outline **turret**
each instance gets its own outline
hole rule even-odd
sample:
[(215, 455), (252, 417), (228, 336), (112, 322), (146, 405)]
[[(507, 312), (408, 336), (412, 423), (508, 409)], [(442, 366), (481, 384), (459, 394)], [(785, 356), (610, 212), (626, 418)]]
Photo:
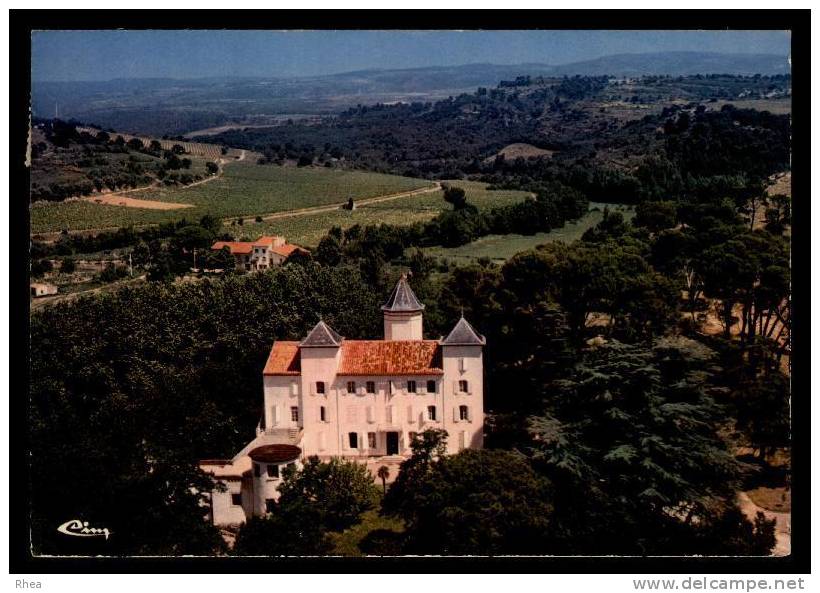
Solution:
[(462, 315), (447, 337), (440, 341), (442, 352), (442, 365), (447, 382), (443, 390), (445, 407), (453, 412), (452, 425), (447, 427), (452, 437), (448, 442), (448, 453), (454, 453), (465, 448), (481, 448), (483, 441), (483, 348), (487, 340), (473, 328)]
[(327, 394), (339, 363), (343, 338), (321, 319), (299, 345), (303, 394)]
[(384, 340), (389, 341), (412, 340), (423, 340), (423, 315), (424, 305), (420, 303), (407, 282), (407, 275), (403, 273), (386, 303), (381, 307), (384, 315)]

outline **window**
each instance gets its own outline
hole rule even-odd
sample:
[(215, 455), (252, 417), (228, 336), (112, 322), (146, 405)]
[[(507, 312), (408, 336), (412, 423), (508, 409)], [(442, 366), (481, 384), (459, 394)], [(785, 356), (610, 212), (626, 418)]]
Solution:
[(325, 383), (321, 381), (317, 382), (316, 383), (316, 393), (319, 394), (324, 394), (325, 392)]
[(427, 383), (427, 392), (430, 393), (435, 393), (436, 391), (436, 384), (435, 380), (428, 380)]
[(366, 392), (369, 393), (375, 393), (376, 391), (375, 386), (375, 382), (373, 381), (367, 381), (366, 384)]
[(427, 414), (428, 420), (432, 421), (436, 421), (436, 406), (428, 406), (427, 409)]
[(416, 393), (416, 382), (417, 381), (411, 380), (407, 382), (407, 391), (411, 393)]
[(356, 385), (355, 381), (348, 381), (347, 384), (347, 393), (355, 393), (356, 389)]
[(327, 418), (326, 414), (326, 410), (325, 406), (321, 406), (320, 409), (320, 421), (325, 422), (326, 422)]
[(349, 442), (349, 448), (353, 449), (357, 449), (358, 447), (358, 434), (355, 432), (350, 432), (349, 434), (348, 432)]
[(231, 500), (233, 505), (236, 506), (241, 506), (242, 502), (241, 493), (232, 493), (231, 496)]
[(267, 476), (271, 478), (279, 478), (280, 475), (279, 470), (279, 466), (270, 464), (268, 465), (267, 466)]
[(261, 467), (259, 464), (255, 463), (253, 464), (253, 468), (254, 476), (256, 477), (260, 477), (261, 475)]
[(464, 405), (460, 405), (462, 406), (459, 406), (459, 419), (463, 421), (465, 421), (469, 420), (469, 415), (468, 406)]
[(291, 420), (294, 422), (298, 422), (299, 418), (298, 406), (291, 406), (290, 410), (291, 412)]
[(459, 392), (463, 393), (467, 393), (468, 391), (468, 381), (466, 380), (459, 380), (458, 385), (459, 383)]
[(376, 434), (375, 432), (368, 432), (367, 434), (368, 444), (368, 448), (372, 450), (376, 449), (377, 445)]
[(465, 359), (463, 358), (459, 358), (459, 370), (460, 372), (464, 372), (466, 370), (465, 363)]
[(267, 499), (265, 500), (265, 504), (266, 512), (269, 513), (273, 513), (275, 508), (275, 500), (273, 499)]

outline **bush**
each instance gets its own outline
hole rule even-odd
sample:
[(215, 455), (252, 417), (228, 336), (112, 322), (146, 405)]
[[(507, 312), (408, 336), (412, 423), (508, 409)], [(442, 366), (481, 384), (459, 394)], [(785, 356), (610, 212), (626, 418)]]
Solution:
[(76, 264), (74, 260), (70, 258), (64, 258), (61, 264), (60, 272), (68, 274), (73, 273), (76, 269)]
[(117, 266), (112, 263), (108, 263), (104, 269), (98, 274), (98, 278), (100, 281), (105, 283), (117, 281), (127, 276), (128, 272), (126, 267), (121, 265)]
[(47, 259), (43, 259), (35, 261), (31, 265), (31, 277), (39, 278), (45, 275), (45, 273), (49, 272), (53, 270), (53, 265), (51, 261)]

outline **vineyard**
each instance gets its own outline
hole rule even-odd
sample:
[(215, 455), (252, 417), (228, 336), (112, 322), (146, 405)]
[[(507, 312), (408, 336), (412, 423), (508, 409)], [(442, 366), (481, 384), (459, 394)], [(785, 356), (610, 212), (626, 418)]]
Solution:
[[(291, 242), (310, 247), (315, 247), (323, 235), (333, 226), (348, 228), (357, 224), (361, 225), (380, 224), (406, 225), (430, 220), (443, 210), (450, 209), (451, 205), (444, 201), (440, 191), (381, 202), (362, 205), (351, 211), (341, 209), (325, 212), (279, 219), (257, 223), (246, 220), (243, 227), (232, 226), (228, 229), (237, 236), (252, 239), (264, 234), (276, 234), (286, 236)], [(467, 201), (479, 208), (487, 208), (520, 202), (530, 195), (526, 192), (506, 190), (488, 191), (484, 183), (464, 181), (443, 182), (466, 189)]]
[[(222, 155), (222, 146), (214, 144), (196, 143), (184, 141), (162, 139), (143, 136), (110, 132), (111, 138), (121, 137), (126, 142), (136, 138), (143, 142), (146, 146), (155, 140), (159, 142), (163, 150), (172, 150), (174, 145), (178, 145), (182, 146), (187, 154), (204, 157), (211, 160), (218, 160)], [(76, 130), (80, 133), (84, 132), (94, 136), (102, 130), (94, 128), (77, 126)]]
[(301, 168), (258, 165), (246, 160), (228, 162), (221, 177), (208, 183), (189, 187), (158, 187), (135, 193), (133, 197), (145, 200), (191, 204), (193, 207), (182, 210), (156, 210), (126, 207), (76, 200), (59, 203), (39, 203), (31, 208), (31, 232), (36, 234), (64, 230), (79, 230), (155, 224), (185, 217), (190, 220), (209, 214), (222, 218), (231, 217), (246, 217), (250, 220), (259, 215), (344, 202), (351, 197), (356, 200), (428, 187), (431, 183), (424, 180), (375, 173), (306, 167)]

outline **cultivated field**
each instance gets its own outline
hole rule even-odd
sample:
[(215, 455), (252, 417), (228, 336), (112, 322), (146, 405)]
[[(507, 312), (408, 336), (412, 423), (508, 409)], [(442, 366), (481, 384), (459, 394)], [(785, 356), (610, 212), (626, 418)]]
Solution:
[(154, 224), (182, 218), (197, 219), (207, 213), (220, 217), (249, 217), (302, 208), (346, 202), (348, 198), (361, 199), (412, 190), (433, 185), (430, 181), (375, 173), (315, 168), (278, 167), (271, 165), (258, 165), (246, 160), (226, 163), (223, 176), (208, 183), (186, 187), (149, 188), (132, 196), (139, 199), (192, 205), (184, 210), (163, 210), (127, 207), (83, 201), (36, 204), (31, 211), (31, 233), (57, 232), (63, 229), (78, 230)]
[(578, 221), (566, 224), (563, 228), (555, 229), (548, 233), (539, 233), (527, 236), (515, 234), (501, 235), (488, 235), (468, 244), (453, 248), (436, 247), (424, 251), (429, 255), (446, 259), (459, 263), (466, 263), (473, 260), (484, 258), (502, 262), (520, 252), (547, 243), (560, 240), (568, 243), (581, 238), (584, 232), (599, 223), (603, 216), (603, 208), (607, 206), (613, 211), (622, 212), (626, 221), (634, 217), (634, 209), (630, 207), (609, 204), (591, 203), (589, 213)]
[[(443, 210), (453, 207), (443, 200), (442, 190), (359, 206), (353, 211), (339, 209), (315, 214), (309, 214), (256, 223), (246, 220), (243, 227), (232, 226), (228, 229), (239, 237), (254, 239), (263, 234), (276, 234), (286, 236), (290, 242), (310, 247), (315, 247), (323, 235), (333, 226), (347, 228), (357, 224), (363, 225), (384, 223), (386, 224), (407, 225), (431, 219)], [(530, 195), (528, 192), (508, 190), (488, 191), (485, 183), (462, 181), (446, 181), (446, 183), (464, 188), (469, 202), (481, 209), (523, 201)]]
[[(144, 136), (139, 136), (123, 133), (113, 132), (109, 134), (114, 139), (119, 136), (126, 142), (134, 138), (138, 138), (147, 146), (154, 140), (159, 142), (163, 150), (172, 150), (174, 145), (181, 145), (185, 150), (185, 154), (200, 156), (213, 160), (217, 160), (221, 155), (221, 145), (161, 139)], [(94, 128), (77, 126), (77, 131), (81, 133), (84, 132), (96, 136), (101, 130)]]
[[(513, 143), (505, 147), (498, 152), (496, 156), (501, 156), (503, 155), (506, 160), (514, 160), (519, 157), (525, 158), (543, 156), (552, 156), (554, 151), (539, 148), (533, 145), (525, 143)], [(488, 161), (494, 160), (495, 156), (484, 159)]]

